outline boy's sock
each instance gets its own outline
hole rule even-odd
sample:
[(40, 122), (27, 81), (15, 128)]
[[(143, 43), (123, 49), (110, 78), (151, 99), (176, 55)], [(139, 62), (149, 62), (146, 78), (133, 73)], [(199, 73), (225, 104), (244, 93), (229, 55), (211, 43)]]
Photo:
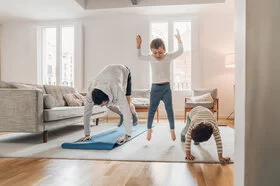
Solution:
[(120, 118), (120, 120), (117, 126), (120, 127), (123, 123), (123, 115), (121, 113)]

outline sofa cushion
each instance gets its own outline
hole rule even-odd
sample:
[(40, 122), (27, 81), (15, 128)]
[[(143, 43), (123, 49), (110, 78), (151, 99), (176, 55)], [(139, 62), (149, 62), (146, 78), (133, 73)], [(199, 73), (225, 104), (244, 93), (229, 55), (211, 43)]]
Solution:
[(198, 96), (208, 93), (210, 93), (213, 99), (216, 99), (218, 96), (218, 92), (217, 88), (213, 88), (215, 89), (194, 89), (193, 92), (193, 96)]
[(66, 101), (68, 106), (83, 106), (85, 101), (85, 98), (83, 96), (78, 93), (73, 93), (71, 94), (65, 94), (64, 97), (65, 101)]
[(50, 94), (44, 94), (43, 97), (44, 108), (46, 109), (50, 109), (54, 107), (55, 105), (55, 101), (56, 101), (54, 97)]
[(136, 107), (134, 108), (145, 108), (149, 107), (149, 99), (147, 98), (131, 98), (131, 100), (132, 104)]
[(204, 94), (200, 96), (195, 96), (188, 98), (187, 97), (188, 101), (195, 102), (213, 102), (213, 99), (210, 93), (206, 93), (208, 94)]
[(45, 123), (47, 121), (52, 121), (59, 120), (76, 117), (83, 116), (84, 111), (84, 107), (73, 107), (67, 106), (69, 107), (55, 107), (51, 109), (44, 109), (43, 114)]
[(186, 108), (193, 108), (197, 106), (202, 106), (208, 108), (213, 108), (214, 104), (213, 102), (189, 102), (189, 101), (185, 104), (186, 106)]
[[(60, 120), (65, 119), (77, 117), (82, 117), (84, 113), (84, 107), (82, 106), (73, 107), (69, 106), (64, 106), (66, 107), (55, 107), (51, 109), (44, 109), (43, 113), (43, 117), (45, 122), (50, 121)], [(102, 113), (107, 112), (107, 107), (95, 106), (94, 106), (92, 110), (92, 115), (94, 115)]]
[(63, 99), (63, 95), (72, 93), (76, 93), (75, 89), (72, 87), (65, 86), (51, 85), (44, 85), (45, 90), (47, 94), (51, 94), (55, 97), (56, 101), (56, 102), (55, 106), (66, 106), (67, 104), (64, 98)]

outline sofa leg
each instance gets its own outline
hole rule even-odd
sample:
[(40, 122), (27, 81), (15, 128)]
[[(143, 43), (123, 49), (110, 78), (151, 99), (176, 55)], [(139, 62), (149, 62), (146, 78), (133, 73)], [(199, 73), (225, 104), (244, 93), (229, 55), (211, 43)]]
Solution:
[(96, 124), (97, 126), (99, 122), (99, 118), (96, 118)]
[(43, 131), (43, 143), (46, 143), (48, 140), (48, 131), (46, 130), (47, 131)]

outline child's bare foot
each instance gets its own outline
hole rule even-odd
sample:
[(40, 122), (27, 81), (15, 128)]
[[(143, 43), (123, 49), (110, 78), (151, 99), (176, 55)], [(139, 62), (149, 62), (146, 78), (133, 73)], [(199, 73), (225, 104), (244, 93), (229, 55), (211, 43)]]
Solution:
[(174, 142), (176, 139), (176, 137), (174, 129), (172, 129), (170, 130), (171, 134), (171, 137)]
[(147, 136), (147, 140), (150, 141), (151, 139), (152, 133), (152, 129), (148, 129)]

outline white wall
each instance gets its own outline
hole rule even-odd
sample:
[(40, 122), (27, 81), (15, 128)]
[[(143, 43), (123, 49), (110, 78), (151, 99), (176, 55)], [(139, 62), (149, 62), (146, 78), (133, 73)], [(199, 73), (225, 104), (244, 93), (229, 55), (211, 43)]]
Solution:
[[(128, 15), (130, 16), (114, 15), (110, 15), (108, 16), (101, 16), (89, 19), (83, 21), (84, 25), (85, 39), (85, 73), (86, 87), (88, 87), (90, 80), (104, 67), (109, 64), (123, 64), (129, 67), (131, 71), (133, 80), (132, 88), (149, 88), (149, 75), (147, 74), (149, 66), (148, 63), (139, 62), (136, 57), (136, 35), (141, 34), (144, 38), (149, 38), (149, 22), (139, 17)], [(149, 41), (144, 39), (143, 43)], [(143, 44), (143, 48), (145, 51), (145, 44)]]
[(1, 50), (1, 46), (2, 40), (1, 42), (2, 38), (2, 25), (0, 25), (0, 81), (1, 79), (1, 62), (2, 56), (1, 58), (2, 51)]
[(245, 138), (245, 94), (246, 86), (245, 82), (246, 68), (246, 50), (245, 46), (246, 40), (245, 32), (246, 26), (245, 16), (246, 12), (246, 1), (242, 0), (236, 0), (235, 27), (235, 39), (236, 64), (235, 85), (236, 83), (235, 108), (235, 138), (234, 136), (235, 141), (234, 154), (235, 159), (234, 170), (234, 186), (245, 186)]
[[(89, 81), (104, 67), (108, 64), (125, 64), (131, 69), (133, 81), (133, 88), (149, 88), (149, 64), (138, 60), (137, 61), (135, 47), (135, 36), (140, 33), (143, 37), (143, 52), (149, 52), (149, 22), (153, 17), (143, 15), (111, 13), (106, 15), (101, 15), (89, 18), (83, 19), (85, 37), (84, 42), (85, 54), (84, 58), (85, 66), (84, 68), (85, 90), (89, 84)], [(199, 75), (201, 80), (202, 87), (215, 87), (219, 88), (220, 98), (220, 116), (225, 117), (233, 110), (233, 77), (234, 71), (224, 68), (224, 55), (229, 52), (232, 52), (234, 47), (233, 36), (233, 25), (234, 23), (233, 14), (217, 13), (212, 12), (211, 14), (194, 14), (198, 18), (200, 30), (198, 36), (200, 40), (200, 45), (198, 53), (201, 66), (200, 68), (201, 72)], [(2, 76), (3, 80), (27, 82), (36, 83), (36, 31), (32, 25), (25, 23), (11, 23), (4, 25), (3, 36), (4, 42), (2, 43), (3, 49), (3, 72)], [(173, 96), (175, 116), (183, 116), (184, 105), (183, 101), (187, 93), (181, 92), (174, 92)], [(161, 117), (166, 115), (161, 104)], [(160, 16), (162, 20), (165, 16)], [(186, 17), (191, 16), (186, 14)], [(18, 66), (18, 68), (13, 67)]]
[(37, 36), (36, 31), (36, 27), (34, 27), (32, 23), (20, 23), (16, 22), (18, 23), (4, 24), (3, 26), (1, 44), (2, 56), (1, 54), (2, 60), (2, 65), (1, 74), (2, 80), (7, 81), (13, 81), (29, 83), (37, 83), (37, 79), (36, 48), (36, 42)]
[(225, 55), (234, 52), (234, 14), (232, 13), (227, 14), (227, 13), (214, 13), (210, 14), (200, 15), (200, 52), (201, 74), (202, 87), (206, 88), (210, 88), (217, 87), (220, 100), (220, 115), (224, 117), (228, 116), (234, 109), (233, 102), (234, 104), (234, 68), (225, 68)]
[[(240, 15), (237, 16), (237, 43), (236, 50), (243, 50), (238, 53), (237, 64), (239, 66), (237, 69), (237, 101), (240, 101), (235, 110), (240, 110), (236, 115), (236, 137), (241, 137), (241, 139), (236, 140), (235, 151), (237, 155), (235, 159), (235, 186), (243, 185), (250, 186), (278, 186), (280, 183), (279, 170), (280, 163), (279, 162), (280, 153), (279, 146), (279, 133), (280, 129), (279, 120), (280, 91), (279, 84), (279, 78), (280, 65), (279, 61), (280, 55), (280, 39), (279, 35), (280, 29), (280, 24), (279, 20), (280, 14), (279, 9), (280, 5), (280, 1), (276, 0), (269, 0), (265, 1), (259, 0), (237, 0), (237, 11)], [(245, 159), (241, 151), (245, 150)], [(245, 145), (245, 149), (241, 148)], [(242, 69), (240, 67), (247, 67)]]

